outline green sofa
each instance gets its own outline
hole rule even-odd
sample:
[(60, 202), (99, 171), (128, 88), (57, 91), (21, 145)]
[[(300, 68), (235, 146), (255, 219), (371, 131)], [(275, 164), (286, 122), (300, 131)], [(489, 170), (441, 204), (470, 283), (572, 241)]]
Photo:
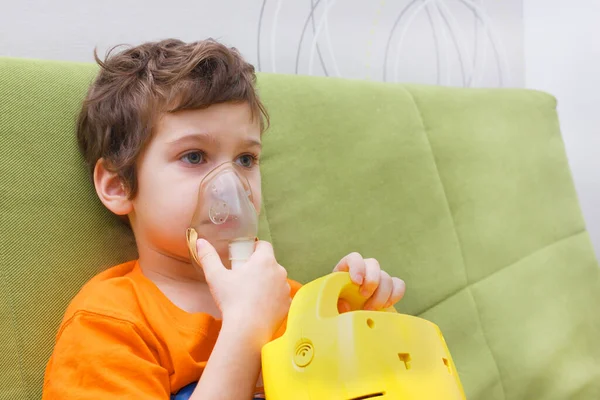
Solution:
[[(469, 400), (524, 399), (600, 399), (600, 274), (579, 207), (560, 134), (555, 99), (548, 94), (524, 90), (447, 88), (308, 77), (260, 74), (260, 91), (272, 117), (272, 128), (264, 135), (262, 238), (273, 242), (280, 263), (288, 268), (291, 277), (305, 282), (329, 272), (341, 256), (353, 250), (378, 259), (385, 269), (407, 281), (407, 295), (397, 308), (402, 312), (421, 316), (439, 324), (447, 340)], [(84, 282), (102, 269), (137, 256), (131, 232), (99, 203), (76, 147), (74, 128), (80, 103), (96, 71), (95, 65), (0, 58), (0, 399), (40, 399), (44, 369), (65, 307)]]

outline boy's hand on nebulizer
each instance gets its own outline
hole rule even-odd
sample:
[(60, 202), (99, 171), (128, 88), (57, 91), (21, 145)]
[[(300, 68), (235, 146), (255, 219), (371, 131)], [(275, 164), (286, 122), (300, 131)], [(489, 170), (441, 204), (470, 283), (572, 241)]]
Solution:
[(270, 340), (283, 321), (287, 314), (291, 303), (290, 290), (286, 270), (276, 261), (271, 243), (263, 241), (258, 241), (254, 252), (241, 268), (226, 269), (214, 247), (204, 239), (198, 239), (197, 244), (197, 255), (214, 299), (221, 311), (224, 324), (230, 321), (236, 323), (240, 330), (251, 332), (258, 345), (262, 345)]
[[(378, 310), (388, 308), (392, 306), (400, 300), (404, 295), (406, 288), (404, 281), (399, 278), (392, 277), (386, 272), (381, 269), (377, 260), (372, 258), (365, 259), (358, 253), (351, 253), (341, 259), (334, 269), (334, 272), (342, 271), (349, 272), (353, 283), (360, 286), (360, 292), (362, 296), (368, 299), (363, 308), (366, 310)], [(341, 298), (338, 302), (338, 308), (339, 312), (347, 312), (353, 309), (348, 302)]]

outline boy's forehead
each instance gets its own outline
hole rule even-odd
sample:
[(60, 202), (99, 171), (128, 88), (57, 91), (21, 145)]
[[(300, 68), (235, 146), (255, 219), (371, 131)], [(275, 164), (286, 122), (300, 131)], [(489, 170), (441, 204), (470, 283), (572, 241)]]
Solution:
[(245, 104), (230, 104), (226, 103), (211, 106), (205, 109), (187, 110), (162, 113), (158, 120), (155, 131), (153, 133), (154, 139), (167, 144), (178, 145), (192, 145), (197, 142), (225, 145), (229, 143), (236, 146), (261, 146), (261, 130), (259, 118), (255, 118), (249, 106)]
[(186, 110), (162, 113), (158, 120), (154, 134), (156, 138), (166, 142), (175, 142), (196, 137), (196, 139), (213, 140), (219, 139), (223, 140), (230, 139), (234, 140), (238, 139), (246, 141), (250, 140), (260, 144), (261, 131), (259, 118), (256, 118), (247, 104), (243, 103), (237, 104), (225, 103), (210, 106), (204, 109)]

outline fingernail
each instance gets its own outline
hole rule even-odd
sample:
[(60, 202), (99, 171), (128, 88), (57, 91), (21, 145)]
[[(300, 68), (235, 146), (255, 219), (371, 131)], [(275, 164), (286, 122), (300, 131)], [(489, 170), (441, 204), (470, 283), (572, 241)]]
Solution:
[(361, 285), (363, 282), (363, 276), (359, 274), (355, 274), (352, 279), (356, 284)]
[(208, 242), (204, 239), (198, 239), (197, 242), (197, 249), (199, 250), (206, 246)]

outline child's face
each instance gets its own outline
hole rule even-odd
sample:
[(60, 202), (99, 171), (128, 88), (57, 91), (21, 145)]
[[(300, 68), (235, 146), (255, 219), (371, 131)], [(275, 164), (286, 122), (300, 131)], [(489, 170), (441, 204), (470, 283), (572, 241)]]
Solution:
[[(226, 162), (233, 162), (241, 166), (240, 171), (248, 180), (252, 191), (254, 205), (259, 212), (261, 200), (261, 188), (260, 171), (257, 161), (261, 151), (261, 133), (258, 118), (254, 118), (248, 104), (223, 103), (200, 110), (189, 110), (164, 114), (158, 122), (150, 142), (137, 163), (138, 193), (132, 201), (133, 210), (129, 215), (138, 246), (177, 259), (189, 259), (185, 235), (192, 219), (198, 198), (198, 192), (201, 181), (214, 168)], [(227, 264), (228, 250), (226, 246), (215, 244), (223, 261)]]

